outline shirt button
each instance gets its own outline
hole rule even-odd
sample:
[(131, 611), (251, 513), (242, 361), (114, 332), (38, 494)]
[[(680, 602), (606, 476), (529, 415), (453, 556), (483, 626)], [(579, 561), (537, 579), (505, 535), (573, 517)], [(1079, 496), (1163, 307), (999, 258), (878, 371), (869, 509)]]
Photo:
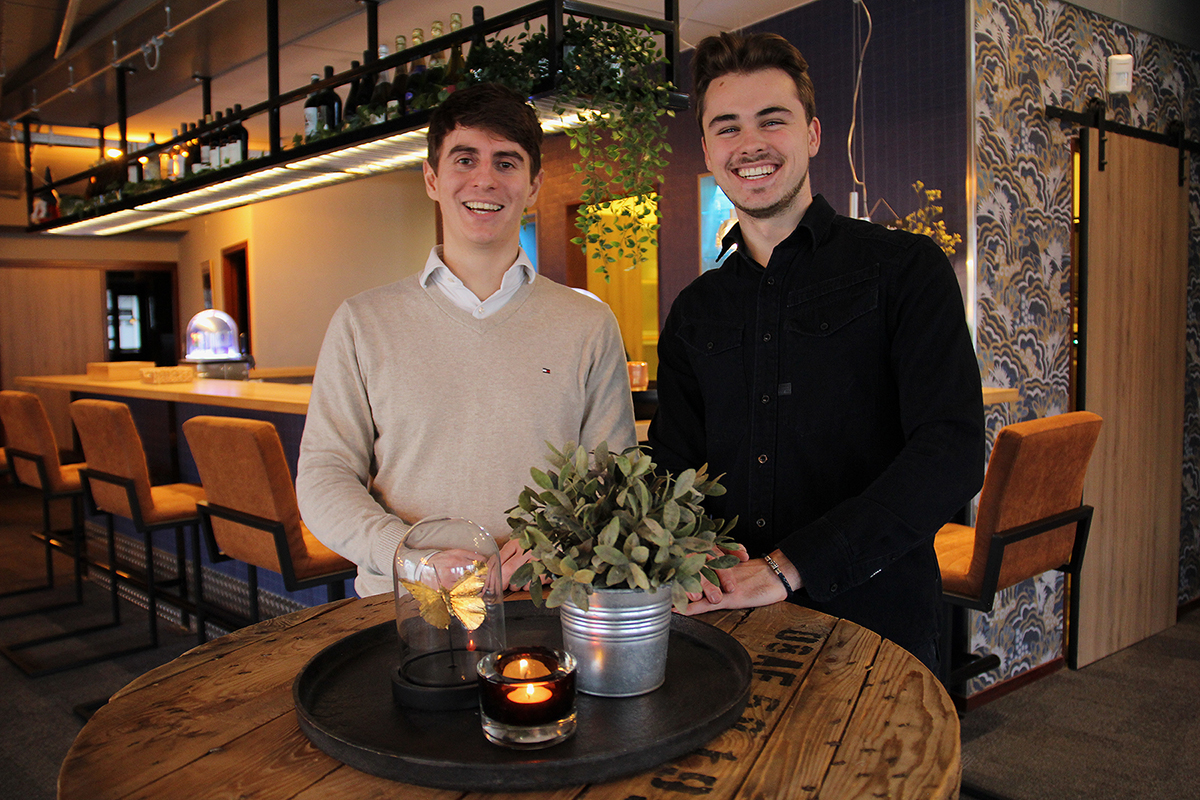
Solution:
[(706, 346), (707, 346), (707, 349), (712, 350), (714, 346), (714, 342), (708, 342)]
[(758, 457), (758, 461), (760, 464), (764, 464), (768, 462), (768, 456), (765, 454), (763, 454)]
[(776, 280), (772, 277), (768, 277), (766, 281), (768, 285), (774, 285), (775, 281)]
[(765, 527), (766, 523), (766, 522), (764, 518), (760, 518), (756, 520), (756, 525), (760, 528)]
[(770, 333), (765, 333), (762, 338), (763, 342), (768, 342), (770, 341), (772, 337)]
[(820, 330), (824, 331), (829, 329), (829, 323), (827, 322), (823, 322), (819, 325)]
[(763, 395), (761, 398), (761, 402), (764, 404), (768, 404), (770, 401), (770, 396), (768, 395)]
[(838, 590), (838, 584), (834, 583), (830, 585), (830, 593), (836, 593)]

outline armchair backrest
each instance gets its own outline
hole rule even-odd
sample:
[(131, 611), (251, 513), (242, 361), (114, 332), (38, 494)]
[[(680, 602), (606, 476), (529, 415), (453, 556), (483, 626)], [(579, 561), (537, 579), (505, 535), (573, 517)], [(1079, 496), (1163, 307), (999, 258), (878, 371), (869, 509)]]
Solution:
[[(1001, 429), (994, 444), (981, 493), (975, 527), (975, 543), (970, 572), (983, 571), (993, 534), (1022, 526), (1081, 506), (1086, 471), (1102, 424), (1102, 418), (1092, 412), (1080, 411), (1010, 425)], [(1006, 550), (997, 586), (999, 590), (1070, 562), (1077, 527), (1073, 524), (1010, 545)]]
[[(198, 416), (184, 422), (183, 428), (209, 503), (283, 524), (290, 556), (294, 562), (306, 561), (307, 544), (304, 539), (294, 486), (280, 439), (274, 426), (270, 422), (228, 417)], [(270, 532), (214, 516), (211, 520), (213, 535), (222, 552), (235, 559), (277, 572), (283, 572), (274, 537)]]
[[(154, 508), (148, 464), (141, 439), (128, 406), (119, 402), (95, 399), (82, 399), (72, 402), (70, 409), (89, 470), (102, 472), (132, 481), (137, 501), (143, 511)], [(128, 518), (135, 517), (125, 488), (105, 481), (93, 480), (89, 482), (94, 503), (102, 510)]]
[(20, 482), (33, 487), (55, 491), (62, 491), (67, 488), (62, 475), (62, 464), (53, 430), (40, 399), (36, 394), (20, 391), (6, 390), (0, 392), (0, 414), (7, 439), (7, 448), (22, 451), (42, 458), (45, 468), (48, 486), (43, 487), (35, 464), (26, 459), (10, 456), (11, 467)]

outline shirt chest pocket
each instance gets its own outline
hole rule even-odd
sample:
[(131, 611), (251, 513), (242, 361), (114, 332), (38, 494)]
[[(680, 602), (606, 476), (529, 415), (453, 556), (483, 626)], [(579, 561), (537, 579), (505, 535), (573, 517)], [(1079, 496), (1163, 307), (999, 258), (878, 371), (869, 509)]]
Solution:
[(869, 271), (862, 279), (854, 283), (822, 289), (823, 284), (792, 293), (789, 300), (785, 326), (787, 330), (805, 337), (827, 337), (832, 336), (861, 318), (876, 311), (879, 305), (879, 289), (877, 271)]

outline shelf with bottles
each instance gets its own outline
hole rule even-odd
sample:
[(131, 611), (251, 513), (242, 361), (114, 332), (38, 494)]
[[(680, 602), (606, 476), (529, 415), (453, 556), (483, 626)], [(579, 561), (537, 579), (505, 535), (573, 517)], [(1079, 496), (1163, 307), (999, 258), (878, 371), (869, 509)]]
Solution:
[[(473, 7), (472, 24), (464, 27), (458, 14), (450, 15), (450, 30), (439, 35), (434, 25), (427, 40), (422, 29), (413, 30), (411, 38), (396, 36), (396, 53), (364, 51), (364, 59), (338, 74), (330, 65), (308, 85), (285, 92), (247, 108), (227, 109), (225, 114), (187, 124), (164, 143), (152, 142), (138, 150), (47, 186), (48, 191), (87, 181), (83, 197), (63, 197), (60, 219), (30, 225), (29, 231), (50, 229), (80, 219), (114, 213), (269, 168), (318, 160), (314, 157), (425, 127), (431, 110), (460, 85), (484, 81), (499, 81), (534, 99), (553, 95), (564, 63), (570, 63), (572, 48), (585, 48), (589, 42), (581, 38), (576, 17), (636, 28), (668, 38), (666, 84), (672, 82), (678, 53), (676, 33), (677, 0), (665, 0), (664, 20), (567, 0), (541, 0), (487, 19), (481, 6)], [(269, 150), (251, 153), (245, 136), (234, 136), (236, 156), (204, 159), (198, 152), (208, 138), (227, 136), (229, 130), (245, 131), (244, 121), (261, 114), (278, 114), (281, 107), (304, 101), (306, 128), (284, 143), (276, 133)], [(159, 175), (135, 172), (142, 160), (159, 162)], [(687, 97), (672, 93), (677, 107), (686, 107)], [(530, 23), (542, 18), (541, 30), (533, 33)], [(338, 89), (348, 87), (344, 100)]]

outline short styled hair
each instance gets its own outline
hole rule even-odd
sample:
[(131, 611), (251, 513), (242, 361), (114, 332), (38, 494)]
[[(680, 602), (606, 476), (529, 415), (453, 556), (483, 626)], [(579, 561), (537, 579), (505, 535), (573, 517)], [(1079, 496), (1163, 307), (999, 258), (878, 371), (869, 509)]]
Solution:
[(530, 157), (531, 179), (541, 170), (541, 147), (543, 132), (535, 110), (528, 104), (523, 96), (510, 88), (494, 83), (482, 83), (456, 90), (431, 113), (427, 135), (428, 161), (436, 174), (443, 141), (448, 134), (459, 127), (480, 129), (519, 144)]
[(750, 73), (773, 68), (781, 69), (791, 77), (810, 122), (815, 118), (815, 93), (812, 81), (808, 73), (808, 64), (797, 48), (780, 35), (769, 33), (743, 34), (725, 32), (704, 38), (696, 48), (692, 63), (693, 86), (697, 101), (696, 108), (697, 120), (702, 132), (706, 93), (711, 82), (724, 75), (732, 73)]

